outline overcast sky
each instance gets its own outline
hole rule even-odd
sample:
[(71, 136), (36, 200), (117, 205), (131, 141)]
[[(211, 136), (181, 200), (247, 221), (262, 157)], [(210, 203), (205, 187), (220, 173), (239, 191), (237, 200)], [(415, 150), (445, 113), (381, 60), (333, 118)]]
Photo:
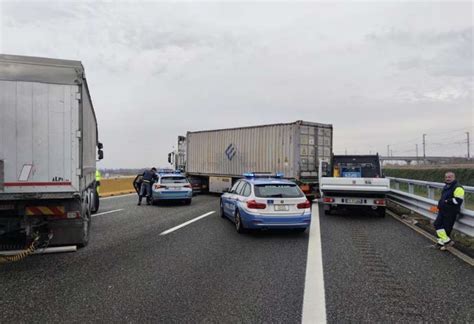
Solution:
[(389, 143), (394, 155), (415, 155), (415, 143), (421, 147), (422, 134), (427, 133), (427, 155), (466, 155), (466, 132), (470, 131), (474, 143), (474, 113), (473, 6), (472, 2), (304, 2), (294, 3), (248, 2), (202, 3), (27, 1), (0, 1), (0, 53), (80, 60), (84, 64), (99, 124), (99, 137), (104, 144), (106, 157), (99, 167), (125, 167), (166, 166), (167, 154), (175, 145), (177, 136), (188, 131), (306, 120), (334, 124), (334, 149), (336, 153), (386, 153)]

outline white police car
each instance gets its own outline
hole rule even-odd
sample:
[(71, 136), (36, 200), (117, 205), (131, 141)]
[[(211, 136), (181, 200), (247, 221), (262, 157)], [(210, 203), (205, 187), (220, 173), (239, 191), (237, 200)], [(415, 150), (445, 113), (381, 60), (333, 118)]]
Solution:
[(304, 194), (301, 190), (294, 182), (283, 179), (283, 174), (278, 174), (274, 176), (264, 175), (259, 175), (252, 173), (246, 173), (243, 178), (237, 181), (230, 190), (221, 196), (220, 205), (220, 212), (222, 217), (227, 217), (235, 223), (237, 232), (242, 233), (247, 229), (280, 228), (291, 228), (303, 232), (309, 227), (311, 220), (311, 204), (306, 198)]
[(193, 194), (191, 185), (185, 176), (178, 171), (170, 170), (159, 170), (157, 173), (158, 177), (158, 181), (152, 185), (152, 203), (154, 204), (160, 201), (184, 201), (187, 205), (191, 204)]

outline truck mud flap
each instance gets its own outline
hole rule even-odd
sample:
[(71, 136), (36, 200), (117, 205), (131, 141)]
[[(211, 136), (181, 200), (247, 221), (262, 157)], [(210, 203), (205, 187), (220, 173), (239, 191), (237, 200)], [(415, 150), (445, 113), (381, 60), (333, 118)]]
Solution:
[(51, 221), (48, 225), (53, 234), (53, 236), (50, 242), (49, 246), (68, 245), (74, 245), (82, 243), (82, 237), (83, 219), (78, 219), (76, 220), (61, 220)]

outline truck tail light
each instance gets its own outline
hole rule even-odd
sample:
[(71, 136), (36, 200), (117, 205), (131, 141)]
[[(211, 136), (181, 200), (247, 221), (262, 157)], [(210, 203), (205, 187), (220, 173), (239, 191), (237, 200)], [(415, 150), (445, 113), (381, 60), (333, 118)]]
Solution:
[(80, 218), (81, 216), (80, 212), (78, 211), (70, 211), (69, 213), (68, 211), (66, 217), (69, 219), (73, 219)]
[(374, 203), (377, 205), (385, 205), (386, 203), (385, 204), (385, 199), (378, 199), (374, 200)]
[(251, 209), (264, 209), (266, 208), (266, 204), (264, 203), (259, 203), (254, 200), (249, 200), (251, 201), (247, 201), (247, 207)]
[(305, 202), (297, 204), (297, 208), (300, 209), (306, 209), (311, 207), (311, 205), (310, 201), (306, 200)]
[(155, 184), (154, 187), (155, 190), (158, 189), (162, 188), (162, 186), (158, 184)]
[(323, 197), (323, 202), (326, 203), (332, 203), (334, 202), (334, 198), (326, 197), (324, 199)]
[(191, 188), (193, 187), (189, 184), (184, 185), (185, 188)]

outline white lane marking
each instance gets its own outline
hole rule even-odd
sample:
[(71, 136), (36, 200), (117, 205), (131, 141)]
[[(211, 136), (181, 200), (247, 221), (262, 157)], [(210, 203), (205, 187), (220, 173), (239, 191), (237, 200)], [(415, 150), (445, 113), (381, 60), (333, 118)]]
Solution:
[(206, 217), (216, 212), (214, 211), (212, 211), (205, 214), (195, 218), (180, 225), (174, 227), (163, 232), (159, 234), (161, 236), (166, 235), (179, 229), (190, 224)]
[(100, 198), (100, 200), (106, 200), (116, 198), (128, 197), (129, 196), (138, 195), (135, 193), (130, 193), (132, 194), (128, 194), (113, 196)]
[(312, 207), (312, 217), (309, 234), (307, 262), (304, 296), (302, 318), (302, 323), (326, 323), (326, 311), (325, 294), (323, 270), (322, 253), (320, 229), (319, 206), (316, 202)]
[(118, 210), (114, 210), (100, 213), (94, 214), (91, 216), (94, 217), (104, 215), (112, 213), (119, 212), (125, 209), (116, 209)]

